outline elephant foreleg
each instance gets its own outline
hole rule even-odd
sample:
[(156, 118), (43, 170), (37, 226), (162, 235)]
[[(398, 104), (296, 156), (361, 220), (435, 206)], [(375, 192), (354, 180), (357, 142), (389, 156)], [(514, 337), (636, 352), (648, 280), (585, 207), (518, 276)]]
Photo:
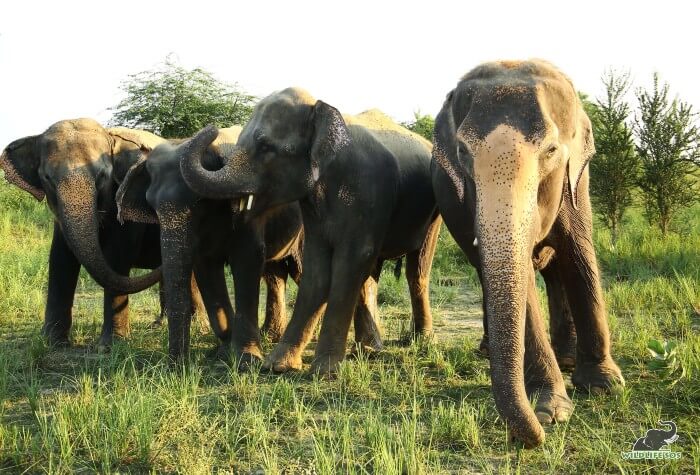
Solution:
[(48, 288), (46, 306), (42, 331), (48, 342), (53, 345), (69, 345), (69, 335), (72, 322), (72, 307), (80, 269), (80, 264), (66, 243), (58, 224), (54, 222), (54, 229), (49, 258), (49, 265)]
[(233, 348), (239, 360), (239, 369), (247, 369), (253, 361), (262, 360), (262, 353), (258, 320), (258, 311), (260, 288), (260, 282), (264, 265), (264, 243), (254, 228), (240, 227), (235, 232), (235, 238), (232, 244), (232, 253), (230, 259), (234, 285), (235, 311), (231, 329), (231, 340)]
[[(605, 391), (617, 384), (625, 384), (619, 368), (612, 358), (610, 351), (610, 337), (600, 278), (591, 236), (591, 217), (590, 204), (585, 201), (580, 206), (579, 213), (566, 215), (568, 226), (559, 220), (564, 238), (557, 252), (556, 264), (571, 309), (577, 336), (577, 346), (576, 367), (572, 376), (572, 382), (578, 388), (595, 392)], [(569, 223), (575, 220), (579, 222), (575, 225)]]
[(209, 320), (209, 324), (217, 338), (223, 343), (222, 351), (226, 351), (230, 345), (231, 331), (231, 326), (234, 316), (234, 311), (229, 296), (225, 278), (223, 259), (206, 258), (197, 260), (194, 266), (194, 273), (199, 284), (199, 289)]
[(566, 392), (564, 381), (556, 361), (555, 355), (547, 337), (541, 314), (535, 281), (534, 269), (530, 269), (526, 307), (525, 350), (525, 386), (528, 397), (537, 399), (535, 413), (540, 423), (545, 424), (556, 421), (560, 422), (568, 419), (573, 409), (573, 405)]
[(292, 316), (284, 332), (280, 341), (265, 359), (264, 366), (276, 372), (284, 372), (292, 370), (300, 370), (302, 366), (302, 354), (312, 336), (317, 323), (326, 308), (330, 281), (331, 253), (326, 242), (308, 234), (306, 238), (305, 253), (303, 259), (303, 269), (297, 299)]
[(331, 284), (328, 300), (328, 305), (319, 336), (311, 371), (322, 374), (326, 374), (335, 372), (340, 362), (344, 359), (349, 328), (358, 300), (361, 288), (376, 263), (376, 255), (370, 252), (362, 252), (362, 246), (358, 245), (359, 253), (354, 249), (339, 249), (333, 254)]

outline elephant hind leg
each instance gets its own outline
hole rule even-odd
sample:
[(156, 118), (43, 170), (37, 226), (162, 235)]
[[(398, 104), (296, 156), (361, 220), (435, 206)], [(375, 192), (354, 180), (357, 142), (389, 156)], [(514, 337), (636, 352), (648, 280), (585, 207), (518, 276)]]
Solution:
[(556, 262), (540, 271), (546, 283), (550, 322), (550, 338), (557, 362), (561, 370), (573, 370), (575, 366), (577, 337), (573, 317), (569, 303), (556, 267)]
[(361, 288), (358, 302), (355, 309), (354, 318), (355, 339), (356, 343), (353, 353), (359, 350), (369, 353), (380, 351), (383, 347), (380, 331), (377, 324), (378, 313), (377, 304), (377, 292), (379, 276), (381, 272), (382, 262), (378, 262), (372, 274), (365, 281)]
[(442, 218), (438, 215), (430, 225), (420, 248), (407, 254), (406, 261), (406, 276), (409, 286), (413, 316), (413, 337), (432, 335), (432, 317), (429, 299), (429, 286), (430, 274), (440, 229)]
[(265, 320), (261, 330), (270, 340), (275, 343), (279, 341), (283, 333), (287, 323), (286, 301), (285, 297), (287, 273), (287, 267), (283, 261), (266, 262), (263, 278), (265, 282), (267, 290)]

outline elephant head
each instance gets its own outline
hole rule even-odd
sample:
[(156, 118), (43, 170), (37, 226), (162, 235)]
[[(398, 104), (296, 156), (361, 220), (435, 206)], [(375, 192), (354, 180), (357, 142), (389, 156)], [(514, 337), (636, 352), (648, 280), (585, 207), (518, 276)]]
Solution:
[(9, 182), (28, 192), (40, 201), (46, 197), (49, 206), (61, 228), (67, 242), (74, 254), (94, 279), (105, 288), (133, 294), (152, 285), (160, 279), (159, 269), (139, 278), (131, 278), (116, 274), (106, 261), (100, 247), (99, 236), (100, 218), (114, 206), (114, 193), (119, 179), (123, 177), (130, 165), (146, 154), (158, 143), (164, 141), (160, 137), (144, 132), (121, 128), (107, 130), (92, 119), (76, 119), (57, 122), (40, 135), (26, 137), (16, 140), (7, 146), (0, 157), (0, 166)]
[(532, 268), (533, 248), (547, 236), (562, 208), (577, 208), (579, 195), (587, 191), (587, 164), (594, 151), (590, 122), (569, 79), (548, 63), (540, 61), (486, 63), (469, 72), (448, 95), (436, 121), (433, 161), (447, 172), (460, 200), (474, 203), (475, 229), (482, 271), (489, 335), (492, 388), (498, 410), (514, 435), (528, 446), (539, 445), (545, 434), (529, 404), (524, 385), (524, 340), (527, 284)]
[(225, 164), (220, 170), (211, 171), (202, 166), (201, 159), (203, 152), (217, 135), (216, 128), (207, 127), (194, 137), (182, 151), (181, 171), (187, 184), (199, 195), (214, 198), (239, 198), (239, 208), (245, 208), (248, 217), (252, 217), (277, 206), (299, 200), (310, 193), (338, 149), (349, 142), (349, 135), (343, 118), (336, 109), (321, 101), (315, 101), (306, 91), (296, 88), (289, 88), (265, 98), (258, 103), (250, 120), (242, 131), (235, 149), (225, 156)]
[[(199, 197), (187, 185), (182, 177), (180, 166), (180, 158), (190, 146), (188, 140), (178, 144), (168, 143), (160, 145), (153, 150), (147, 160), (145, 156), (133, 164), (121, 183), (116, 195), (119, 220), (147, 223), (159, 223), (158, 209), (175, 204), (189, 206), (193, 205)], [(205, 170), (216, 170), (223, 166), (223, 157), (232, 153), (241, 131), (240, 125), (227, 128), (219, 129), (216, 138), (205, 150), (201, 159)]]

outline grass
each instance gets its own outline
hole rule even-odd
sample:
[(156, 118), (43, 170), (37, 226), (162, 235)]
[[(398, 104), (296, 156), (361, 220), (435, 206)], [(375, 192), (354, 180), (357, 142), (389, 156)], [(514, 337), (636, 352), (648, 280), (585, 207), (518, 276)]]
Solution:
[[(165, 359), (166, 331), (147, 326), (159, 310), (154, 289), (131, 297), (132, 337), (100, 355), (90, 347), (100, 334), (102, 294), (88, 276), (81, 274), (74, 313), (73, 348), (48, 349), (39, 334), (43, 313), (51, 219), (44, 205), (5, 183), (0, 183), (0, 472), (19, 473), (131, 472), (234, 473), (698, 473), (700, 468), (700, 206), (689, 211), (675, 233), (663, 238), (633, 212), (614, 248), (607, 231), (599, 229), (595, 236), (609, 311), (614, 354), (628, 382), (619, 394), (595, 398), (573, 392), (575, 411), (570, 421), (547, 429), (546, 444), (535, 450), (520, 450), (508, 442), (506, 429), (492, 403), (488, 363), (474, 353), (481, 335), (479, 290), (476, 277), (447, 233), (441, 235), (431, 291), (438, 336), (435, 342), (418, 342), (406, 348), (393, 344), (409, 327), (410, 304), (404, 279), (396, 281), (388, 264), (380, 282), (381, 321), (388, 343), (386, 351), (372, 358), (360, 357), (343, 363), (337, 379), (330, 381), (299, 374), (276, 376), (262, 372), (240, 373), (205, 356), (215, 340), (194, 330), (192, 363), (186, 369), (172, 369)], [(646, 430), (658, 426), (659, 419), (676, 421), (680, 437), (672, 447), (683, 455), (676, 461), (630, 461), (620, 457)], [(648, 340), (676, 342), (675, 364), (660, 372), (649, 369)]]

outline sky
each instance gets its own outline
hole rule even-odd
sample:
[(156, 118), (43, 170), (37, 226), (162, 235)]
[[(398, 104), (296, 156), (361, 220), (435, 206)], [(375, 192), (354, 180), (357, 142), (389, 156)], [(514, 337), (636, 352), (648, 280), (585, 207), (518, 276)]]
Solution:
[(671, 85), (671, 92), (700, 110), (700, 84), (698, 80), (698, 22), (691, 2), (668, 0), (662, 2), (592, 1), (445, 1), (399, 2), (358, 0), (338, 2), (211, 1), (199, 0), (186, 3), (124, 0), (118, 1), (0, 1), (0, 148), (23, 136), (40, 133), (57, 120), (90, 116), (104, 123), (110, 119), (110, 110), (123, 96), (118, 86), (128, 75), (157, 67), (170, 53), (186, 68), (201, 67), (225, 82), (235, 82), (247, 92), (260, 97), (289, 86), (300, 86), (347, 114), (377, 107), (400, 122), (412, 119), (414, 111), (436, 115), (447, 93), (467, 71), (486, 60), (540, 58), (550, 60), (570, 76), (578, 89), (594, 97), (602, 95), (601, 74), (609, 67), (630, 71), (636, 87), (649, 87), (654, 70)]

